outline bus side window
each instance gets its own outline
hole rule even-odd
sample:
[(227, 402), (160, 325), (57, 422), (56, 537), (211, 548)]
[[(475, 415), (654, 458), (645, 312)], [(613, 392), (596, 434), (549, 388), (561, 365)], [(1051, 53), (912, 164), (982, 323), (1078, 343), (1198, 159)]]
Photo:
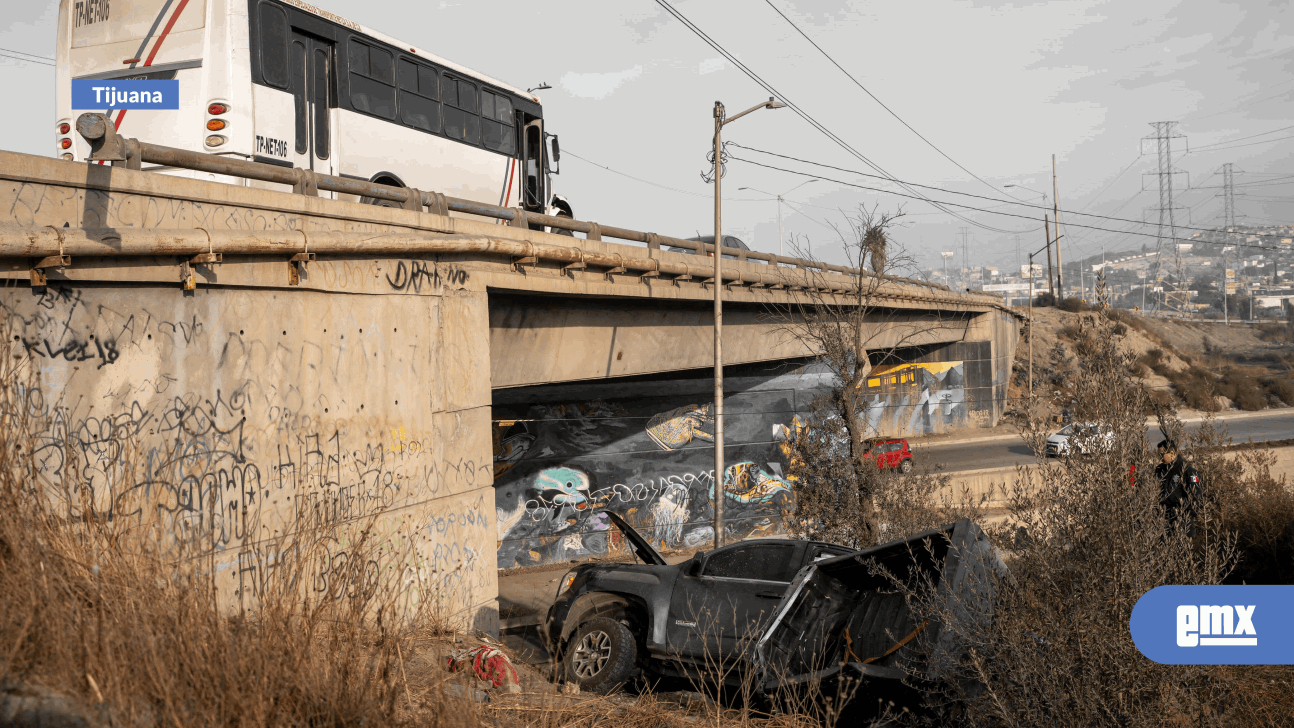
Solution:
[(395, 120), (395, 81), (391, 52), (351, 39), (348, 49), (351, 103), (356, 110), (390, 120)]
[(398, 62), (399, 107), (402, 123), (429, 132), (436, 133), (440, 131), (440, 106), (437, 100), (437, 79), (435, 71), (431, 68), (413, 63), (402, 58)]
[(260, 7), (260, 47), (262, 76), (266, 84), (281, 89), (287, 89), (289, 84), (288, 63), (288, 24), (285, 12), (281, 7), (264, 2)]
[(444, 74), (441, 90), (442, 101), (447, 106), (444, 110), (444, 130), (446, 136), (475, 145), (479, 143), (479, 118), (476, 113), (477, 105), (477, 94), (475, 86), (466, 81)]
[(515, 152), (515, 134), (512, 127), (513, 121), (513, 111), (511, 103), (507, 97), (482, 90), (481, 95), (482, 136), (484, 147), (510, 155)]

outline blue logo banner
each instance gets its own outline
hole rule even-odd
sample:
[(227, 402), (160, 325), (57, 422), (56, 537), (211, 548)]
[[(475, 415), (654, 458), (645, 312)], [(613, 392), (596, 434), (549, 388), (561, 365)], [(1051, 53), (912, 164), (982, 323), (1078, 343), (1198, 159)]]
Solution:
[(1294, 664), (1294, 585), (1189, 586), (1175, 585), (1153, 588), (1139, 599), (1132, 612), (1129, 628), (1136, 647), (1148, 658), (1162, 664), (1204, 665), (1209, 664), (1242, 664), (1263, 665)]
[(72, 110), (114, 110), (121, 109), (178, 110), (178, 80), (72, 80)]

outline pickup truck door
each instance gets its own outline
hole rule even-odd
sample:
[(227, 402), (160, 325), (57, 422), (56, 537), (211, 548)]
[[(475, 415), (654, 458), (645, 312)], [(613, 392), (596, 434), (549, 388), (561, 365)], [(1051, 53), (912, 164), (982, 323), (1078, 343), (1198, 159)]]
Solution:
[(803, 543), (794, 541), (763, 541), (733, 545), (717, 550), (678, 577), (671, 595), (670, 612), (667, 623), (667, 645), (672, 653), (695, 662), (710, 662), (717, 665), (735, 658), (747, 643), (759, 637), (799, 566), (803, 553)]

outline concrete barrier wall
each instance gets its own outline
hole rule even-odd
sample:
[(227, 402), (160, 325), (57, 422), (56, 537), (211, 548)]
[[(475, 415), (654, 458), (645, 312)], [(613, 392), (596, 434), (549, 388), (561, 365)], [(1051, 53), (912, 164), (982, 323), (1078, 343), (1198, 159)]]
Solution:
[[(214, 549), (225, 594), (233, 603), (251, 597), (275, 562), (275, 540), (299, 527), (296, 513), (346, 534), (349, 526), (371, 525), (378, 545), (366, 574), (409, 590), (409, 600), (437, 599), (437, 608), (468, 625), (491, 630), (497, 619), (489, 413), (487, 308), (484, 293), (442, 291), (437, 295), (357, 295), (300, 290), (203, 287), (189, 294), (174, 285), (51, 285), (45, 289), (9, 288), (0, 294), (10, 355), (30, 361), (34, 380), (24, 399), (42, 429), (32, 434), (41, 476), (55, 487), (66, 487), (98, 513), (126, 519), (142, 493), (177, 537)], [(315, 592), (339, 597), (350, 586), (334, 580), (350, 557), (348, 540), (339, 537), (313, 577)]]

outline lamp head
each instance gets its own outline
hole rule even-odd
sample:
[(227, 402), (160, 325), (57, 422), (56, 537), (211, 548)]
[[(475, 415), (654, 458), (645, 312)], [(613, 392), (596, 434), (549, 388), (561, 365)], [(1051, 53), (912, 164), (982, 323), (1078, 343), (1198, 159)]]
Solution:
[(769, 101), (767, 102), (765, 106), (770, 109), (784, 108), (786, 104), (775, 100), (774, 97), (770, 97)]

